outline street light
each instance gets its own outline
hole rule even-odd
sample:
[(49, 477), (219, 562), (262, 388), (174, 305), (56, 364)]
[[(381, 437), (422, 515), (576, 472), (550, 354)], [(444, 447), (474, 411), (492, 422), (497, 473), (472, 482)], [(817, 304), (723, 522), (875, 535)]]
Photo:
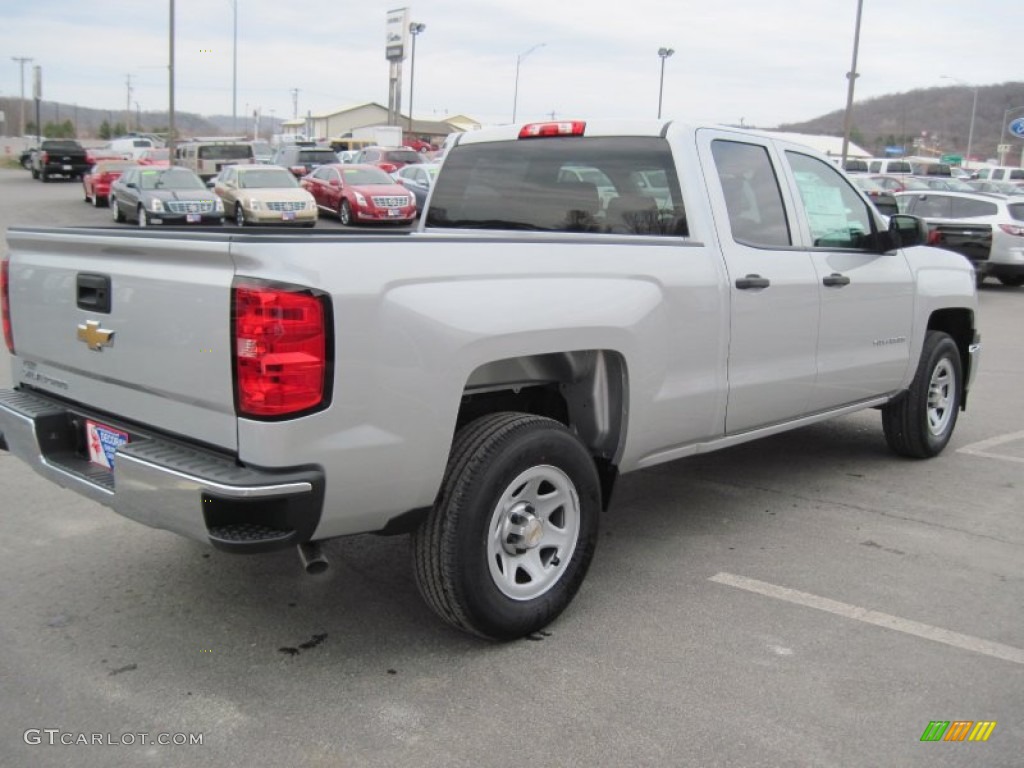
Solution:
[(514, 94), (512, 121), (514, 123), (516, 122), (517, 108), (519, 75), (521, 62), (530, 54), (536, 50), (547, 45), (544, 43), (539, 43), (524, 52), (517, 55)]
[(974, 92), (966, 154), (963, 165), (964, 169), (968, 171), (968, 164), (970, 161), (977, 104), (979, 85), (971, 86), (967, 83), (957, 78), (946, 75), (941, 75), (939, 79), (947, 79), (969, 87), (973, 87)]
[(410, 23), (409, 27), (409, 31), (412, 36), (411, 69), (410, 80), (410, 99), (408, 128), (408, 132), (412, 134), (413, 112), (414, 80), (415, 74), (415, 62), (416, 40), (418, 35), (425, 31), (426, 25), (422, 23)]
[(24, 68), (26, 63), (34, 61), (34, 59), (29, 57), (11, 57), (12, 61), (18, 62), (20, 66), (21, 96), (20, 123), (20, 131), (19, 136), (22, 137), (25, 135), (25, 106), (24, 83)]
[(662, 114), (662, 104), (664, 77), (665, 65), (666, 59), (674, 54), (674, 49), (664, 47), (658, 48), (658, 54), (661, 60), (659, 88), (658, 113), (657, 117), (660, 119)]
[[(1000, 165), (1006, 165), (1005, 158), (1006, 152), (1001, 149), (1007, 146), (1006, 137), (1006, 132), (1008, 125), (1008, 121), (1010, 113), (1024, 110), (1024, 105), (1013, 107), (1004, 110), (1004, 116), (1001, 129), (1000, 150), (999, 155)], [(1024, 153), (1022, 153), (1021, 166), (1024, 167)]]
[(238, 9), (237, 0), (233, 0), (233, 84), (232, 88), (233, 94), (232, 123), (232, 133), (237, 135), (237, 33)]
[(852, 113), (854, 97), (855, 80), (859, 75), (857, 71), (857, 64), (863, 0), (858, 0), (851, 70), (847, 73), (848, 85), (847, 101), (844, 116), (844, 129), (841, 153), (841, 167), (845, 169), (846, 165), (852, 127)]

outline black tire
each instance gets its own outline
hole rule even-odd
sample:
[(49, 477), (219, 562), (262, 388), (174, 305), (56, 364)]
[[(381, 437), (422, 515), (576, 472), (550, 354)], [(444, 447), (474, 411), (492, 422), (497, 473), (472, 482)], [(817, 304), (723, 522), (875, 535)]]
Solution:
[(908, 390), (882, 408), (883, 428), (888, 445), (897, 454), (912, 458), (928, 458), (938, 455), (945, 447), (953, 434), (960, 406), (962, 391), (962, 365), (958, 346), (948, 334), (938, 331), (927, 331), (918, 368)]
[(999, 276), (999, 280), (1004, 286), (1013, 287), (1021, 287), (1024, 283), (1024, 276), (1018, 275), (1009, 276), (1003, 275), (1005, 276)]
[[(425, 601), (444, 621), (460, 629), (487, 638), (506, 641), (536, 632), (554, 620), (572, 601), (588, 570), (597, 542), (601, 492), (595, 463), (580, 440), (560, 423), (543, 417), (519, 413), (498, 413), (479, 418), (459, 430), (454, 439), (441, 490), (430, 513), (413, 534), (413, 559), (417, 585)], [(540, 493), (546, 486), (567, 501), (543, 512), (525, 501), (532, 497), (529, 487)], [(529, 539), (522, 550), (509, 552), (506, 548)], [(522, 536), (508, 531), (511, 524), (520, 525)], [(539, 566), (536, 582), (528, 571)], [(524, 589), (522, 594), (510, 596), (509, 590)], [(546, 481), (550, 477), (561, 489)]]
[(350, 205), (347, 200), (342, 200), (339, 206), (338, 215), (340, 221), (342, 225), (348, 226), (352, 224), (352, 217)]
[(125, 218), (120, 206), (113, 195), (108, 195), (108, 204), (112, 209), (113, 218), (116, 223), (124, 223)]
[(246, 226), (246, 222), (245, 217), (244, 210), (240, 204), (236, 203), (234, 212), (235, 216), (235, 220), (236, 226), (241, 227)]
[(51, 179), (49, 174), (44, 171), (40, 171), (40, 178), (43, 183), (49, 183)]

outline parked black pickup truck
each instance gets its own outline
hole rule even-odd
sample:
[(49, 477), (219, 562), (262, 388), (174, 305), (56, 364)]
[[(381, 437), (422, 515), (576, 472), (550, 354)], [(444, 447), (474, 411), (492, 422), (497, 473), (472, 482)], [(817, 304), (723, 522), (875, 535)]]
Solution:
[(939, 222), (926, 220), (929, 230), (927, 243), (959, 253), (967, 257), (975, 268), (977, 285), (980, 285), (987, 271), (987, 263), (990, 256), (992, 241), (992, 227), (988, 224), (957, 222)]
[(85, 149), (75, 140), (44, 140), (39, 149), (33, 151), (31, 158), (31, 171), (33, 179), (40, 179), (44, 182), (48, 182), (52, 176), (64, 176), (74, 179), (80, 178), (89, 171), (90, 166)]

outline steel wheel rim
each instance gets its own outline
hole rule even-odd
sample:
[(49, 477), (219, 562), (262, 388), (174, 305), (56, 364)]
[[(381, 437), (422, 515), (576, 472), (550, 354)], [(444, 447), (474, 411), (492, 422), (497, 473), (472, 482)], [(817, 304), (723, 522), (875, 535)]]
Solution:
[(558, 583), (571, 562), (579, 537), (581, 512), (579, 498), (572, 480), (559, 468), (549, 465), (538, 465), (523, 471), (507, 487), (493, 510), (487, 531), (487, 553), (489, 572), (495, 586), (508, 598), (519, 601), (536, 599), (546, 593)]
[(117, 222), (117, 213), (118, 209), (117, 205), (116, 200), (113, 196), (108, 196), (108, 203), (111, 209), (112, 216), (115, 222)]
[(927, 399), (927, 413), (928, 427), (931, 434), (936, 436), (943, 435), (953, 418), (956, 382), (954, 369), (948, 359), (943, 359), (935, 367), (932, 373), (929, 385)]
[(240, 227), (244, 226), (245, 222), (244, 211), (240, 205), (236, 205), (236, 225)]
[(139, 209), (138, 223), (140, 227), (144, 227), (148, 226), (147, 214), (144, 208)]

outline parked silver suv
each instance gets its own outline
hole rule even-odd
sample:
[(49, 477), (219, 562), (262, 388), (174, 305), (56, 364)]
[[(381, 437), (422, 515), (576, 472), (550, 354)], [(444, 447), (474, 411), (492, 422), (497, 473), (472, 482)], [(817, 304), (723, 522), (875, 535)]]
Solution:
[(975, 263), (980, 283), (986, 277), (997, 277), (1004, 285), (1016, 287), (1024, 285), (1024, 197), (945, 191), (913, 191), (895, 193), (900, 212), (916, 215), (926, 220), (930, 225), (957, 222), (987, 224), (991, 226), (991, 251), (987, 260)]

